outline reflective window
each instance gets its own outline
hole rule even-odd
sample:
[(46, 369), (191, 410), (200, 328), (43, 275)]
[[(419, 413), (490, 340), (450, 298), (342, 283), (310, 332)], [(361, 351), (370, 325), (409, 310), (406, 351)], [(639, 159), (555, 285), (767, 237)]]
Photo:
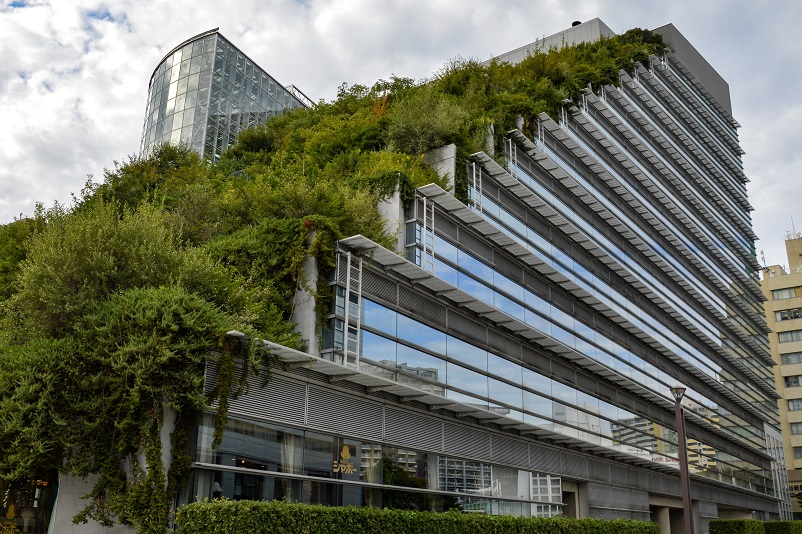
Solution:
[(444, 354), (446, 353), (446, 334), (403, 315), (399, 314), (397, 317), (397, 336), (407, 340), (432, 351)]
[(362, 321), (365, 326), (371, 327), (386, 333), (394, 337), (397, 331), (396, 329), (397, 313), (383, 306), (381, 306), (367, 299), (363, 299), (363, 314)]
[(802, 330), (791, 330), (793, 331), (778, 332), (778, 337), (779, 343), (793, 342), (798, 341), (802, 341)]
[(790, 364), (795, 364), (802, 363), (802, 352), (791, 352), (793, 353), (781, 354), (781, 363), (785, 365)]
[(477, 368), (483, 371), (488, 371), (488, 357), (493, 358), (497, 358), (493, 355), (488, 355), (488, 352), (475, 346), (452, 336), (448, 335), (446, 342), (446, 351), (449, 358)]
[(484, 375), (449, 362), (447, 366), (448, 385), (465, 391), (483, 398), (488, 398), (488, 378)]
[[(546, 427), (560, 433), (656, 461), (662, 461), (664, 455), (676, 457), (676, 433), (653, 422), (539, 374), (516, 362), (481, 349), (395, 312), (388, 313), (376, 303), (364, 299), (366, 315), (372, 317), (395, 317), (396, 331), (412, 337), (412, 342), (430, 346), (414, 348), (402, 341), (405, 337), (394, 340), (372, 331), (364, 323), (361, 371), (404, 383), (436, 395), (446, 396), (457, 402), (498, 412), (506, 417)], [(722, 471), (731, 473), (733, 483), (740, 484), (752, 478), (756, 467), (740, 459), (723, 455), (708, 445), (698, 444), (697, 451), (690, 459), (692, 472), (719, 479)], [(698, 414), (739, 435), (755, 431), (749, 424), (729, 414), (725, 417), (706, 412), (699, 407)], [(620, 357), (644, 369), (652, 369), (647, 364), (617, 345), (613, 345)], [(646, 380), (646, 374), (620, 360), (614, 360), (624, 373), (640, 374), (639, 380)], [(343, 314), (344, 293), (338, 289), (335, 307)], [(389, 331), (394, 329), (387, 319), (373, 322)], [(760, 482), (770, 486), (768, 479)], [(423, 338), (414, 334), (424, 332)], [(470, 369), (458, 363), (470, 365)]]
[(397, 365), (398, 369), (407, 373), (440, 382), (445, 384), (447, 381), (446, 362), (442, 359), (402, 344), (397, 344)]
[[(341, 506), (347, 505), (437, 511), (453, 509), (480, 511), (492, 514), (556, 516), (561, 510), (560, 479), (554, 476), (477, 461), (433, 454), (376, 443), (365, 442), (312, 431), (302, 431), (264, 423), (254, 423), (229, 417), (223, 443), (217, 451), (208, 447), (213, 425), (212, 415), (206, 415), (199, 434), (196, 461), (206, 464), (193, 472), (195, 498), (261, 499)], [(302, 476), (294, 479), (283, 478), (280, 473), (294, 473)], [(215, 470), (213, 465), (225, 465), (227, 470)], [(224, 439), (229, 433), (238, 435), (235, 439)], [(426, 493), (427, 489), (438, 490), (439, 494)], [(349, 481), (354, 484), (344, 485), (340, 481)], [(505, 497), (517, 502), (504, 502)]]
[(779, 300), (802, 296), (802, 287), (798, 286), (794, 287), (775, 290), (772, 291), (772, 300)]

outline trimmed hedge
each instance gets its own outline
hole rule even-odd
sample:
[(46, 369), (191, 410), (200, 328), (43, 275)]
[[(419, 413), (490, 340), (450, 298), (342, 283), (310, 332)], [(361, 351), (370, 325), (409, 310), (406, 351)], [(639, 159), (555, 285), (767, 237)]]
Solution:
[(216, 500), (192, 503), (179, 508), (176, 518), (175, 534), (374, 534), (575, 534), (659, 534), (659, 526), (655, 523), (627, 520), (611, 520), (559, 518), (523, 518), (507, 516), (492, 516), (455, 512), (437, 513), (387, 509), (291, 504), (279, 501), (236, 501)]
[(716, 519), (709, 522), (710, 527), (709, 534), (763, 534), (768, 531), (763, 529), (768, 523), (752, 519), (744, 519), (726, 520)]
[(771, 521), (763, 523), (764, 530), (766, 534), (802, 534), (802, 521)]

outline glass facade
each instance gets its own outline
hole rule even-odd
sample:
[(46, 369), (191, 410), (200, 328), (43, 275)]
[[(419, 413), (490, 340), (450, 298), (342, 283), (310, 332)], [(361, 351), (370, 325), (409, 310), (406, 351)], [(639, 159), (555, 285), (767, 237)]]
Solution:
[[(370, 300), (364, 298), (361, 305), (360, 356), (358, 369), (431, 393), (502, 414), (508, 418), (540, 426), (545, 429), (653, 462), (678, 468), (678, 453), (675, 430), (602, 399), (590, 395), (487, 350), (478, 347)], [(770, 471), (697, 440), (689, 442), (689, 461), (692, 472), (726, 483), (764, 493), (772, 493), (773, 483)], [(506, 277), (478, 264), (474, 258), (465, 264), (467, 271), (458, 271), (471, 282), (455, 287), (487, 297), (495, 293), (490, 289), (475, 291), (476, 286)], [(327, 356), (335, 360), (344, 346), (344, 326), (344, 317), (334, 315), (326, 345), (336, 350)], [(722, 418), (689, 398), (688, 407), (723, 430), (732, 428), (734, 423), (721, 424)], [(539, 328), (565, 315), (551, 314), (532, 321)], [(742, 434), (732, 434), (735, 439), (748, 437), (757, 445), (763, 443), (763, 436), (750, 436), (746, 428)], [(598, 349), (592, 341), (581, 340), (579, 345), (586, 354)], [(335, 309), (343, 311), (344, 289), (338, 286)], [(657, 388), (654, 383), (644, 382), (669, 396), (668, 386)], [(569, 340), (565, 334), (561, 340), (576, 345), (576, 340)], [(611, 350), (609, 363), (616, 358)], [(526, 315), (521, 312), (521, 320), (526, 322)], [(439, 276), (449, 278), (441, 269)], [(621, 364), (618, 371), (627, 371)]]
[(279, 83), (216, 31), (211, 31), (192, 38), (169, 53), (154, 71), (150, 82), (141, 147), (141, 153), (146, 156), (158, 145), (163, 143), (182, 144), (190, 147), (201, 155), (216, 159), (235, 141), (238, 134), (245, 129), (264, 122), (272, 116), (307, 104)]
[(189, 489), (193, 498), (225, 498), (233, 500), (275, 500), (333, 506), (361, 506), (434, 511), (458, 510), (492, 514), (551, 517), (562, 513), (561, 479), (552, 475), (384, 444), (360, 441), (336, 435), (229, 417), (221, 446), (213, 450), (211, 446), (214, 422), (208, 414), (199, 429), (195, 459), (196, 469)]
[(43, 534), (53, 530), (48, 530), (55, 499), (55, 476), (49, 479), (27, 480), (19, 480), (12, 482), (0, 481), (0, 532), (16, 533), (21, 532), (33, 534)]

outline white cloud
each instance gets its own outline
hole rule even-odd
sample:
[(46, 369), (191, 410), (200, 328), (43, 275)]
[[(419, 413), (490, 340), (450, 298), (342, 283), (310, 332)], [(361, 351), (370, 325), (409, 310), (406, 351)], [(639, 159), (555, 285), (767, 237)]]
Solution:
[(802, 164), (794, 143), (800, 136), (800, 111), (794, 101), (799, 76), (796, 46), (787, 31), (802, 19), (802, 5), (794, 2), (694, 2), (679, 0), (661, 3), (659, 10), (639, 0), (517, 0), (501, 3), (448, 0), (371, 2), (367, 0), (241, 1), (232, 9), (210, 0), (119, 0), (57, 0), (50, 2), (27, 2), (24, 8), (0, 6), (0, 115), (4, 120), (0, 140), (0, 223), (33, 211), (34, 202), (69, 201), (70, 192), (80, 190), (88, 173), (100, 180), (103, 168), (138, 151), (149, 77), (164, 55), (185, 39), (215, 27), (281, 82), (296, 85), (314, 99), (333, 99), (341, 82), (368, 84), (395, 75), (420, 79), (430, 76), (449, 59), (458, 56), (486, 59), (568, 27), (573, 20), (587, 20), (598, 15), (617, 32), (635, 27), (654, 28), (672, 21), (730, 84), (735, 117), (743, 126), (741, 134), (756, 225), (770, 264), (784, 261), (781, 236), (795, 213), (802, 192)]

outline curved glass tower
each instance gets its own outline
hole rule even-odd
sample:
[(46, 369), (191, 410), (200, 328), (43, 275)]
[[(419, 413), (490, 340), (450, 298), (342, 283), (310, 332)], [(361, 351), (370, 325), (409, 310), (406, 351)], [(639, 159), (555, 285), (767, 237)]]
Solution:
[(198, 35), (182, 43), (167, 54), (151, 75), (140, 153), (145, 156), (156, 146), (162, 143), (185, 144), (201, 155), (215, 159), (236, 140), (237, 135), (244, 129), (266, 121), (269, 117), (297, 107), (308, 107), (312, 102), (292, 86), (285, 88), (225, 38), (216, 29)]

